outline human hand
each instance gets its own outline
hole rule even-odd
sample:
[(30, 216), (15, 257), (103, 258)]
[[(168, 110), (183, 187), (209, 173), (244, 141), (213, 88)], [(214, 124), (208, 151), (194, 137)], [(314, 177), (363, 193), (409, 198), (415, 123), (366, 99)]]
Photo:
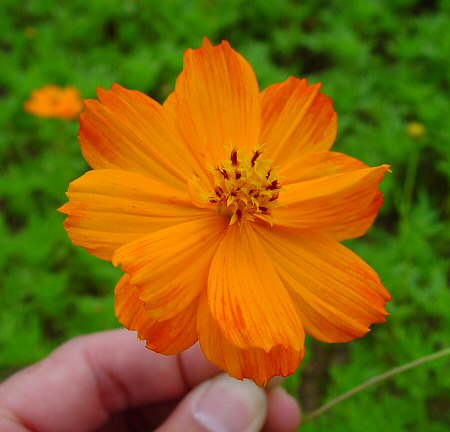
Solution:
[(164, 356), (145, 349), (136, 339), (134, 334), (125, 330), (113, 330), (76, 338), (64, 344), (44, 360), (13, 375), (0, 385), (0, 431), (5, 432), (23, 432), (32, 430), (38, 432), (100, 431), (104, 432), (135, 431), (150, 431), (158, 427), (160, 432), (178, 431), (206, 432), (253, 432), (260, 431), (283, 432), (296, 431), (300, 418), (299, 409), (294, 400), (280, 387), (265, 391), (249, 381), (242, 382), (224, 375), (206, 360), (197, 345), (177, 356)]

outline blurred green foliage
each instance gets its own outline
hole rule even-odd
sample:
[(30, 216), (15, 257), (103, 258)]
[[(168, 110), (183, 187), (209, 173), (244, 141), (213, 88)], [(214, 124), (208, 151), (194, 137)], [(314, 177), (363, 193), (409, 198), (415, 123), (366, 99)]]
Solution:
[[(215, 42), (226, 39), (253, 64), (262, 88), (293, 75), (307, 77), (312, 82), (322, 81), (324, 91), (333, 98), (339, 117), (339, 134), (335, 148), (371, 164), (390, 163), (393, 169), (383, 184), (385, 204), (373, 230), (364, 238), (348, 244), (376, 269), (393, 296), (388, 323), (376, 326), (366, 338), (346, 345), (327, 345), (308, 340), (309, 353), (298, 374), (287, 380), (287, 388), (301, 400), (305, 410), (310, 410), (378, 373), (450, 345), (449, 230), (450, 137), (449, 120), (450, 36), (450, 1), (438, 0), (277, 1), (214, 0), (192, 1), (85, 0), (76, 2), (3, 0), (0, 4), (0, 129), (0, 162), (2, 169), (0, 185), (0, 370), (1, 376), (40, 358), (69, 336), (117, 326), (113, 311), (113, 287), (119, 276), (117, 269), (72, 246), (62, 226), (63, 216), (55, 211), (65, 200), (64, 193), (69, 183), (88, 169), (77, 146), (77, 123), (34, 118), (23, 111), (23, 104), (32, 90), (49, 83), (77, 86), (86, 98), (95, 97), (96, 86), (109, 88), (113, 82), (146, 92), (162, 102), (169, 93), (182, 66), (183, 49), (200, 46), (203, 35)], [(333, 412), (304, 427), (304, 431), (379, 431), (382, 426), (391, 431), (447, 431), (450, 424), (450, 378), (447, 361), (441, 361), (403, 374), (336, 407)], [(420, 137), (407, 132), (410, 122), (419, 122), (426, 130)]]

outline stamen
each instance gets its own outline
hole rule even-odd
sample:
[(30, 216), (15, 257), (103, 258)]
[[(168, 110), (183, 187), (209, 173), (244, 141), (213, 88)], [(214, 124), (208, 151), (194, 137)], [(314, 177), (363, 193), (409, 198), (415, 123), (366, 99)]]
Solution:
[(275, 192), (271, 198), (270, 197), (269, 202), (273, 202), (277, 200), (279, 196), (279, 193), (277, 192)]
[(257, 159), (260, 155), (261, 154), (259, 150), (256, 150), (254, 153), (254, 154), (251, 160), (251, 167), (254, 167), (255, 165), (255, 163)]
[(269, 190), (273, 190), (281, 188), (281, 186), (279, 186), (278, 181), (279, 180), (275, 180), (265, 189)]
[(231, 161), (233, 166), (236, 167), (238, 166), (237, 149), (233, 149), (231, 153)]
[(225, 179), (229, 179), (229, 176), (226, 170), (222, 168), (222, 169), (218, 166), (217, 165), (217, 170), (222, 174)]
[(246, 221), (272, 224), (272, 210), (280, 205), (277, 201), (281, 188), (280, 180), (276, 178), (276, 168), (272, 168), (270, 160), (261, 159), (261, 148), (254, 150), (251, 155), (246, 155), (243, 149), (232, 148), (229, 153), (231, 158), (210, 169), (215, 179), (214, 194), (208, 198), (210, 204), (215, 204), (220, 215), (229, 219), (230, 225)]

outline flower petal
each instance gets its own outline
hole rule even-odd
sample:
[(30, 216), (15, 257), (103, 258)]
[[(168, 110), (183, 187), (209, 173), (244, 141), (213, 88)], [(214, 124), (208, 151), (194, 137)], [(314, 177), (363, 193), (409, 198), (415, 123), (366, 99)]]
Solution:
[(325, 152), (319, 152), (306, 154), (294, 159), (280, 167), (277, 175), (284, 177), (283, 184), (285, 186), (295, 183), (333, 175), (353, 171), (359, 169), (368, 168), (368, 166), (359, 160), (341, 153), (324, 151)]
[(236, 224), (230, 226), (222, 240), (212, 261), (208, 281), (208, 298), (212, 316), (216, 319), (221, 330), (227, 339), (234, 345), (244, 349), (259, 347), (268, 352), (276, 345), (289, 346), (296, 351), (300, 351), (303, 345), (304, 339), (302, 325), (291, 299), (276, 273), (269, 258), (254, 233), (251, 224), (247, 223), (244, 227)]
[(307, 80), (291, 77), (284, 82), (272, 85), (261, 93), (262, 116), (261, 143), (267, 143), (265, 157), (274, 160), (277, 165), (282, 164), (302, 154), (313, 152), (327, 151), (331, 148), (335, 140), (337, 131), (337, 117), (331, 99), (320, 93), (321, 83), (308, 86)]
[(238, 379), (248, 378), (254, 380), (257, 384), (261, 386), (265, 385), (270, 378), (274, 376), (288, 376), (295, 372), (300, 364), (304, 354), (304, 347), (297, 351), (290, 347), (285, 347), (281, 345), (277, 345), (267, 352), (260, 348), (252, 348), (245, 350), (234, 346), (224, 335), (217, 322), (212, 316), (210, 312), (206, 294), (201, 294), (198, 310), (197, 324), (199, 339), (202, 350), (207, 358), (214, 364), (220, 368), (227, 371), (229, 375)]
[(361, 207), (358, 208), (359, 211), (355, 211), (347, 218), (338, 223), (336, 223), (321, 228), (321, 232), (329, 234), (337, 241), (343, 241), (363, 236), (369, 229), (372, 225), (382, 206), (384, 201), (383, 193), (381, 191), (377, 191), (369, 205), (365, 209)]
[[(304, 155), (281, 167), (278, 174), (284, 178), (283, 185), (287, 188), (290, 184), (362, 169), (369, 167), (359, 160), (340, 153), (330, 152), (319, 152)], [(350, 216), (344, 221), (340, 223), (335, 222), (331, 225), (326, 227), (322, 227), (321, 230), (330, 234), (336, 239), (340, 241), (364, 235), (373, 223), (383, 203), (383, 194), (378, 190), (367, 207), (361, 206), (355, 206)]]
[(88, 99), (85, 103), (86, 110), (80, 117), (80, 127), (79, 136), (82, 149), (85, 158), (94, 169), (115, 168), (147, 174), (182, 190), (186, 189), (185, 180), (195, 174), (201, 176), (203, 169), (199, 167), (192, 154), (185, 144), (163, 109), (157, 102), (140, 92), (127, 90), (116, 84), (108, 91), (101, 88), (97, 89), (100, 101)]
[(228, 225), (226, 219), (210, 212), (210, 216), (205, 217), (161, 230), (143, 237), (120, 248), (114, 253), (113, 260), (114, 265), (121, 264), (123, 270), (131, 276), (130, 283), (137, 286), (139, 290), (139, 298), (146, 304), (148, 313), (151, 318), (158, 320), (164, 320), (172, 318), (182, 312), (199, 294), (207, 286), (208, 270), (214, 253)]
[(199, 209), (191, 204), (187, 195), (167, 185), (140, 174), (118, 170), (107, 169), (90, 171), (70, 184), (68, 192), (69, 202), (59, 209), (63, 213), (69, 215), (65, 222), (65, 227), (74, 244), (84, 247), (92, 254), (103, 259), (110, 260), (114, 251), (119, 247), (138, 238), (155, 231), (209, 214), (206, 210)]
[(340, 239), (350, 238), (361, 235), (367, 230), (375, 217), (382, 203), (382, 199), (378, 187), (389, 167), (385, 165), (373, 168), (364, 168), (291, 184), (286, 186), (286, 190), (281, 193), (279, 200), (283, 206), (273, 211), (273, 220), (276, 225), (299, 229), (318, 229), (326, 232), (335, 230), (336, 236)]
[(217, 46), (212, 46), (210, 41), (205, 38), (202, 48), (194, 50), (190, 49), (185, 52), (184, 69), (177, 80), (175, 92), (170, 96), (164, 105), (165, 109), (172, 114), (179, 124), (182, 135), (201, 161), (215, 165), (224, 159), (230, 146), (251, 148), (258, 143), (261, 117), (260, 112), (260, 99), (258, 83), (252, 67), (241, 55), (234, 51), (226, 40)]
[(385, 321), (386, 312), (385, 305), (391, 297), (382, 284), (376, 272), (360, 258), (344, 246), (333, 239), (318, 233), (301, 233), (285, 229), (274, 229), (261, 226), (256, 232), (262, 242), (280, 277), (288, 289), (299, 309), (302, 321), (307, 332), (317, 339), (328, 342), (345, 342), (361, 336), (368, 332), (370, 324)]
[(146, 347), (155, 351), (167, 355), (177, 354), (187, 349), (197, 341), (196, 319), (198, 299), (196, 299), (179, 314), (170, 319), (162, 321), (157, 321), (149, 317), (146, 305), (139, 297), (139, 289), (135, 286), (129, 283), (130, 276), (125, 274), (118, 283), (115, 290), (116, 296), (115, 310), (118, 318), (121, 323), (130, 330), (136, 330), (138, 334), (139, 339), (146, 340)]

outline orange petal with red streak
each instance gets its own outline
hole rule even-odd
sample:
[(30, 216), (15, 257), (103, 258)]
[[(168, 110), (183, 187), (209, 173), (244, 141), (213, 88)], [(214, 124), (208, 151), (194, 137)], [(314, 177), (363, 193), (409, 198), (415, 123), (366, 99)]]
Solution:
[(297, 307), (306, 331), (317, 339), (328, 342), (346, 342), (363, 335), (368, 332), (371, 324), (385, 321), (386, 314), (385, 304), (392, 297), (383, 286), (377, 273), (366, 263), (347, 248), (328, 236), (312, 232), (302, 233), (289, 230), (260, 227), (256, 232), (272, 261), (277, 272), (289, 291)]
[(187, 349), (197, 341), (196, 319), (198, 299), (196, 299), (177, 315), (170, 319), (161, 321), (154, 320), (149, 316), (146, 305), (139, 297), (139, 290), (136, 286), (129, 284), (129, 275), (124, 275), (117, 285), (115, 290), (116, 296), (115, 308), (116, 314), (120, 322), (130, 330), (136, 330), (139, 338), (146, 341), (146, 347), (155, 351), (167, 355), (177, 354)]
[(283, 185), (287, 185), (300, 182), (357, 170), (369, 167), (359, 160), (341, 153), (324, 151), (324, 152), (309, 153), (298, 157), (285, 164), (279, 168), (278, 175), (283, 178)]
[(295, 372), (300, 364), (304, 354), (304, 349), (302, 345), (297, 351), (289, 346), (277, 345), (273, 347), (267, 352), (260, 348), (256, 348), (242, 349), (232, 344), (224, 335), (217, 322), (212, 316), (210, 312), (206, 295), (201, 295), (198, 309), (197, 324), (199, 339), (202, 350), (207, 358), (214, 364), (223, 370), (227, 371), (229, 375), (238, 379), (248, 378), (254, 380), (258, 385), (262, 386), (266, 384), (268, 380), (274, 376), (288, 376)]
[(113, 252), (119, 247), (136, 239), (159, 230), (210, 214), (206, 210), (202, 210), (192, 205), (187, 194), (144, 175), (120, 170), (92, 170), (70, 184), (68, 194), (69, 202), (59, 209), (63, 213), (69, 215), (64, 224), (67, 231), (74, 244), (81, 246), (94, 255), (103, 259), (111, 260)]
[(258, 143), (261, 117), (260, 110), (260, 97), (258, 83), (251, 65), (225, 41), (216, 46), (212, 46), (211, 42), (205, 38), (202, 48), (194, 50), (190, 49), (185, 52), (184, 68), (177, 81), (175, 90), (164, 104), (164, 108), (171, 113), (179, 126), (181, 133), (200, 161), (215, 164), (221, 162), (226, 156), (226, 151), (230, 146), (251, 148)]
[(107, 168), (131, 171), (151, 176), (181, 190), (186, 190), (185, 180), (195, 174), (201, 176), (204, 168), (198, 166), (191, 152), (185, 145), (179, 134), (160, 104), (142, 93), (125, 89), (115, 83), (110, 91), (101, 88), (97, 89), (100, 101), (88, 99), (85, 103), (86, 110), (80, 117), (80, 127), (79, 136), (82, 149), (85, 158), (94, 169), (103, 169)]
[(272, 85), (261, 93), (262, 117), (262, 122), (260, 143), (266, 144), (265, 157), (273, 160), (276, 165), (282, 165), (303, 154), (314, 152), (326, 151), (331, 148), (335, 140), (337, 132), (337, 117), (331, 99), (320, 93), (321, 84), (308, 85), (307, 80), (291, 77), (284, 82)]
[[(369, 168), (366, 164), (356, 159), (340, 153), (330, 152), (319, 152), (304, 155), (281, 167), (279, 171), (279, 176), (284, 177), (283, 184), (288, 191), (290, 184), (311, 180), (361, 169)], [(321, 227), (321, 231), (329, 233), (336, 239), (340, 241), (364, 235), (373, 223), (383, 203), (383, 194), (377, 190), (372, 200), (366, 207), (359, 205), (355, 205), (352, 211), (344, 221), (335, 220), (332, 224), (326, 227)], [(372, 194), (371, 190), (368, 194)]]
[(234, 345), (243, 349), (260, 348), (267, 352), (277, 345), (289, 347), (296, 351), (300, 351), (303, 345), (302, 325), (291, 299), (276, 273), (259, 240), (253, 232), (252, 224), (248, 223), (242, 227), (238, 224), (230, 225), (219, 246), (212, 261), (208, 281), (208, 299), (212, 315), (216, 320), (225, 337)]
[(363, 234), (368, 228), (375, 217), (381, 204), (381, 196), (378, 187), (389, 167), (385, 165), (379, 167), (358, 169), (351, 171), (294, 183), (287, 185), (280, 195), (279, 201), (283, 206), (273, 210), (273, 220), (275, 225), (298, 229), (313, 229), (333, 232), (333, 227), (336, 231), (336, 236), (341, 239), (354, 237)]
[(143, 237), (118, 249), (113, 256), (113, 261), (115, 265), (121, 264), (122, 269), (130, 275), (130, 284), (138, 286), (140, 299), (146, 304), (148, 313), (153, 319), (162, 320), (170, 319), (183, 311), (199, 294), (207, 285), (208, 270), (213, 256), (228, 224), (226, 219), (209, 212), (212, 215), (161, 230)]

